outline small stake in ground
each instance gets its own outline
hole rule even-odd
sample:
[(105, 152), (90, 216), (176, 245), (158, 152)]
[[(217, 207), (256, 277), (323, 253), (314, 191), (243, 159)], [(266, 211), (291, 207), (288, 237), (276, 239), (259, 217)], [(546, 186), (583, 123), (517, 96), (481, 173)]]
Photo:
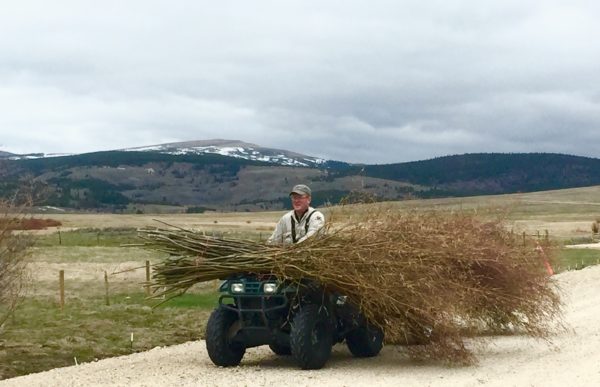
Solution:
[(150, 261), (148, 260), (146, 260), (146, 283), (145, 288), (147, 297), (148, 296), (150, 296)]
[(59, 277), (60, 297), (60, 307), (62, 311), (64, 309), (65, 301), (65, 294), (64, 275), (64, 270), (60, 270), (59, 273)]
[(104, 271), (105, 292), (105, 298), (106, 306), (108, 306), (110, 305), (109, 294), (109, 287), (108, 276), (106, 271)]

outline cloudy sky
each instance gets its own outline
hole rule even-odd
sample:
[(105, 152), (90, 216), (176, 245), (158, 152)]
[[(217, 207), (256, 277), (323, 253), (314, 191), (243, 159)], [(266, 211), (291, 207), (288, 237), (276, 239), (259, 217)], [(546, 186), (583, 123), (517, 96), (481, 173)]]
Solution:
[(0, 150), (15, 152), (84, 152), (180, 141), (220, 138), (235, 139), (332, 159), (354, 162), (381, 163), (417, 160), (438, 156), (474, 152), (554, 152), (600, 157), (600, 3), (595, 1), (512, 0), (494, 1), (469, 0), (459, 1), (282, 1), (150, 1), (18, 0), (0, 4)]

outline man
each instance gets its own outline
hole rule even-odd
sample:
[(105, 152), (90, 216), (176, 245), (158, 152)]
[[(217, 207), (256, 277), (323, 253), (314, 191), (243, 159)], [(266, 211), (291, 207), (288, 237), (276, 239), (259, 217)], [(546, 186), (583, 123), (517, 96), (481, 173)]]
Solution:
[(311, 195), (311, 189), (303, 184), (293, 186), (290, 196), (293, 210), (287, 213), (279, 220), (273, 233), (266, 242), (270, 244), (289, 244), (300, 243), (312, 236), (318, 233), (325, 223), (325, 218), (321, 212), (310, 207)]

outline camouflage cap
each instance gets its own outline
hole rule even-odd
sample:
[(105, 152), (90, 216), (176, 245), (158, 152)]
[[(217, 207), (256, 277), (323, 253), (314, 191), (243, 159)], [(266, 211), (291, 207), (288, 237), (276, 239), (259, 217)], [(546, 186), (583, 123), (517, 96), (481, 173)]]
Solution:
[(297, 184), (299, 185), (295, 185), (289, 195), (295, 194), (311, 196), (311, 190), (307, 185), (301, 184)]

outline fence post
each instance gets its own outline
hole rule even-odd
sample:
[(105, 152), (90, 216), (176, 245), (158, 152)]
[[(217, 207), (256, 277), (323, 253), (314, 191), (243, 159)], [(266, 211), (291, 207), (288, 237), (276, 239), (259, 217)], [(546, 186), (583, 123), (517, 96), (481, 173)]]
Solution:
[(109, 294), (109, 287), (108, 276), (106, 271), (104, 271), (105, 292), (105, 296), (106, 306), (108, 306), (110, 305)]
[(148, 260), (147, 259), (145, 263), (146, 273), (146, 283), (145, 288), (147, 297), (148, 296), (150, 296), (150, 261)]
[(523, 243), (524, 247), (526, 244), (526, 234), (524, 230), (522, 234)]
[(61, 310), (64, 310), (65, 300), (65, 294), (64, 275), (64, 270), (60, 270), (59, 273), (59, 277), (60, 297), (60, 306)]
[(545, 231), (545, 241), (548, 242), (549, 240), (549, 233), (547, 229)]
[(60, 228), (58, 231), (59, 245), (63, 244), (62, 243), (61, 234)]

